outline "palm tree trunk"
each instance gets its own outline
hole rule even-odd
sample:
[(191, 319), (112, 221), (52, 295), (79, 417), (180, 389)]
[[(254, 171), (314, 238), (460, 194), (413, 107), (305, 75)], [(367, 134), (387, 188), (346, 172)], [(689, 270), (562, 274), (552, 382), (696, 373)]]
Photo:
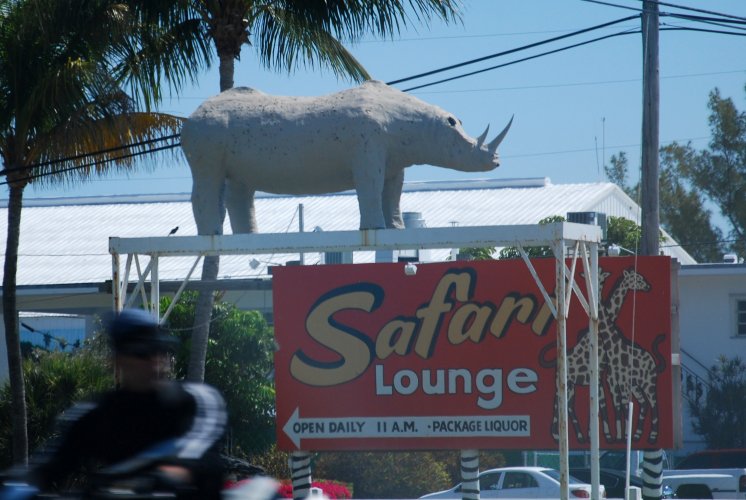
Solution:
[(231, 53), (227, 53), (219, 55), (219, 65), (220, 87), (220, 92), (233, 88), (234, 84), (234, 70), (235, 56)]
[[(214, 290), (210, 288), (203, 288), (198, 294), (191, 340), (191, 346), (189, 363), (187, 371), (187, 379), (196, 382), (204, 382), (205, 366), (212, 310), (214, 305)], [(231, 54), (221, 53), (219, 57), (220, 91), (224, 91), (233, 87), (235, 55)], [(206, 256), (203, 262), (202, 275), (201, 279), (203, 283), (217, 280), (219, 269), (219, 256)], [(221, 197), (221, 206), (224, 215), (225, 214), (222, 196)]]
[(23, 375), (16, 293), (16, 276), (22, 206), (22, 199), (24, 187), (15, 186), (11, 183), (9, 192), (7, 238), (4, 268), (2, 300), (11, 392), (11, 407), (13, 459), (14, 463), (26, 465), (28, 461), (28, 446), (25, 386)]
[[(204, 382), (205, 365), (212, 311), (214, 304), (214, 289), (203, 288), (199, 292), (196, 305), (191, 341), (190, 357), (187, 372), (187, 380), (194, 382)], [(216, 281), (219, 269), (219, 256), (206, 256), (203, 262), (202, 275), (201, 279), (203, 283)]]

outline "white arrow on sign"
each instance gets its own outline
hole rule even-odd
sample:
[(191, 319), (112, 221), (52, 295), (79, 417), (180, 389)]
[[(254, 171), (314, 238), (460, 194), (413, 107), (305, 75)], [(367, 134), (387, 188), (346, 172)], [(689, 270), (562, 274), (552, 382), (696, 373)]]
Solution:
[(312, 418), (301, 418), (297, 407), (283, 427), (285, 433), (299, 449), (302, 439), (392, 438), (487, 437), (530, 437), (530, 415), (454, 416), (427, 416)]

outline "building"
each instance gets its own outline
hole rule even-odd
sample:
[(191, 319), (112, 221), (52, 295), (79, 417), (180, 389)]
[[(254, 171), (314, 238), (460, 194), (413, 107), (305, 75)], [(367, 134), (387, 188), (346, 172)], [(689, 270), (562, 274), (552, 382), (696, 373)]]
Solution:
[[(108, 237), (184, 236), (196, 234), (188, 194), (26, 200), (23, 211), (18, 270), (18, 304), (25, 324), (45, 333), (60, 327), (48, 315), (63, 315), (68, 325), (71, 317), (77, 318), (79, 336), (94, 330), (96, 316), (112, 309), (111, 281), (112, 261), (108, 248)], [(401, 205), (412, 223), (433, 227), (535, 224), (545, 217), (573, 212), (595, 212), (639, 221), (639, 206), (619, 188), (612, 183), (553, 184), (547, 178), (482, 180), (451, 182), (405, 182)], [(679, 277), (682, 360), (684, 372), (701, 385), (706, 378), (706, 370), (720, 354), (746, 352), (746, 288), (746, 266), (735, 264), (697, 265), (693, 258), (671, 240), (662, 245), (662, 250), (683, 265)], [(359, 225), (356, 193), (349, 191), (335, 194), (311, 196), (256, 195), (256, 208), (259, 231), (268, 233), (355, 230)], [(354, 255), (288, 254), (222, 257), (219, 278), (226, 282), (226, 299), (245, 309), (258, 309), (271, 315), (271, 266), (299, 260), (311, 265), (327, 262), (374, 262), (373, 252), (361, 252)], [(173, 291), (189, 271), (193, 261), (186, 258), (173, 258), (160, 264), (159, 271), (163, 292)], [(447, 249), (426, 251), (417, 256), (422, 261), (446, 260), (454, 252)], [(5, 342), (0, 343), (0, 375), (7, 376)], [(1, 235), (6, 235), (7, 214), (0, 215)], [(696, 437), (689, 432), (686, 446), (698, 447)], [(227, 221), (224, 233), (231, 233)]]

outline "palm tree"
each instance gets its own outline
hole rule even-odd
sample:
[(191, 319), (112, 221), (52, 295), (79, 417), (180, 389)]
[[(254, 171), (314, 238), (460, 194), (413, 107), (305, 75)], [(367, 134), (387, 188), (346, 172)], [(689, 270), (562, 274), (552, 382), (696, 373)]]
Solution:
[(148, 142), (179, 131), (181, 120), (173, 116), (147, 112), (160, 97), (160, 85), (164, 76), (174, 88), (195, 75), (209, 60), (208, 47), (198, 40), (185, 40), (177, 36), (179, 30), (188, 28), (187, 18), (166, 18), (148, 7), (148, 0), (133, 1), (91, 0), (84, 3), (72, 0), (0, 0), (0, 153), (9, 190), (7, 234), (3, 281), (3, 311), (11, 391), (14, 462), (26, 463), (28, 451), (25, 393), (21, 359), (16, 296), (16, 272), (24, 188), (30, 183), (47, 181), (54, 178), (69, 181), (107, 170), (112, 166), (127, 168), (133, 164), (133, 155), (150, 150)]
[[(410, 17), (427, 24), (434, 16), (449, 22), (458, 18), (458, 0), (193, 0), (192, 7), (207, 27), (207, 33), (215, 46), (219, 61), (220, 92), (234, 87), (234, 61), (240, 58), (242, 47), (247, 44), (254, 46), (263, 65), (272, 69), (290, 71), (300, 64), (321, 64), (330, 68), (337, 74), (358, 81), (368, 79), (369, 75), (359, 62), (349, 53), (340, 40), (356, 41), (368, 33), (383, 37), (395, 35)], [(208, 290), (200, 294), (196, 308), (188, 375), (189, 380), (204, 380), (205, 361), (214, 293)], [(219, 257), (206, 257), (203, 264), (202, 281), (212, 281), (218, 279)]]

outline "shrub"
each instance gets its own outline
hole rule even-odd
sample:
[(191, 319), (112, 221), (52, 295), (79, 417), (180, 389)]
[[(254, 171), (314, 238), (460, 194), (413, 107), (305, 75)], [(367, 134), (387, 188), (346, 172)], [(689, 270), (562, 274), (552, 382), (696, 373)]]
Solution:
[(450, 479), (443, 464), (434, 458), (433, 454), (428, 452), (330, 452), (318, 454), (313, 467), (314, 473), (320, 477), (334, 478), (352, 484), (356, 498), (416, 498), (426, 493), (450, 487)]
[[(71, 352), (50, 352), (35, 348), (23, 362), (27, 404), (29, 446), (32, 451), (56, 434), (55, 423), (58, 416), (75, 403), (86, 400), (113, 387), (114, 383), (113, 370), (108, 360), (108, 352), (104, 341), (98, 336), (86, 342), (84, 346)], [(0, 467), (7, 467), (12, 463), (11, 448), (12, 435), (10, 415), (10, 389), (7, 383), (0, 392)]]
[[(352, 494), (346, 485), (338, 481), (324, 480), (312, 481), (312, 487), (321, 489), (325, 496), (331, 499), (339, 499), (339, 500), (352, 498)], [(282, 481), (279, 493), (280, 496), (286, 498), (293, 498), (292, 485), (290, 481)]]

